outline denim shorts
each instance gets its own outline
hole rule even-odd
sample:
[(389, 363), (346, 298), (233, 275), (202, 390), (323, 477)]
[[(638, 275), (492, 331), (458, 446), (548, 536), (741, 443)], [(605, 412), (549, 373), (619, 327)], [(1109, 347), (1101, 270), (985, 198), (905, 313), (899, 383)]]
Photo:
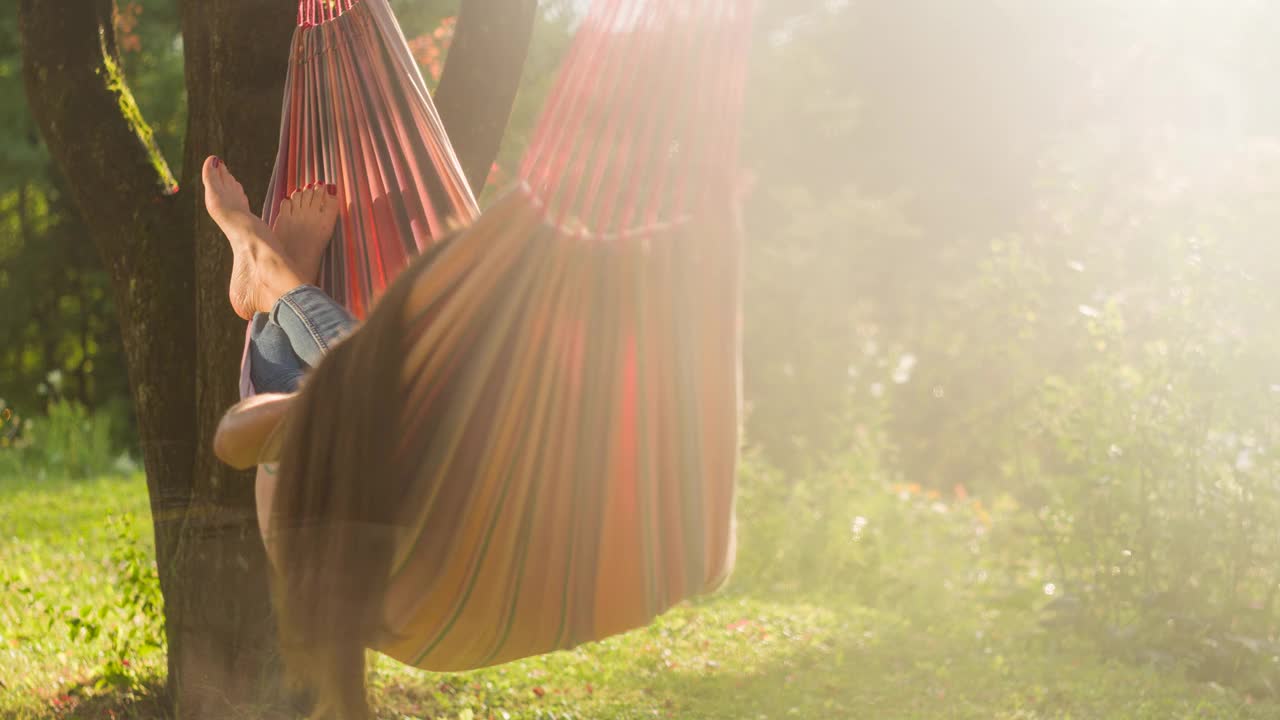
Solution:
[(250, 378), (257, 393), (289, 393), (297, 390), (306, 371), (317, 365), (330, 348), (353, 330), (357, 323), (354, 317), (344, 308), (318, 288), (303, 284), (280, 298), (269, 313), (256, 313), (251, 324), (249, 346)]

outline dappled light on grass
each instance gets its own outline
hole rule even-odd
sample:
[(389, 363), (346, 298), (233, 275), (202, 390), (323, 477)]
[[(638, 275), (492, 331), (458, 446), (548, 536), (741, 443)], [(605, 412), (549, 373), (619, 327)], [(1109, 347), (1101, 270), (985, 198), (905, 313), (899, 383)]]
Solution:
[(584, 718), (627, 717), (626, 712), (659, 717), (691, 717), (701, 699), (688, 692), (690, 684), (707, 689), (722, 688), (728, 693), (714, 700), (722, 706), (731, 699), (732, 688), (742, 688), (794, 665), (795, 659), (813, 651), (838, 632), (837, 615), (829, 609), (803, 605), (788, 605), (738, 598), (723, 598), (674, 610), (650, 627), (583, 647), (476, 672), (431, 676), (431, 692), (405, 704), (395, 690), (421, 685), (424, 676), (383, 659), (375, 664), (374, 684), (381, 687), (384, 709), (415, 717), (434, 706), (447, 717), (455, 717), (469, 710), (479, 719), (493, 712), (497, 717), (534, 718), (540, 712)]
[[(130, 702), (130, 696), (145, 697), (153, 691), (131, 686), (137, 677), (140, 685), (164, 671), (163, 652), (129, 654), (119, 671), (132, 678), (104, 676), (114, 651), (133, 639), (143, 619), (132, 615), (123, 605), (120, 589), (124, 582), (118, 552), (135, 547), (149, 559), (151, 538), (144, 480), (135, 476), (102, 478), (79, 481), (55, 478), (0, 477), (0, 684), (0, 717), (61, 717), (88, 703), (104, 706)], [(127, 546), (119, 538), (123, 527), (108, 520), (128, 514), (137, 518), (128, 529), (131, 540)]]
[[(675, 609), (644, 629), (569, 651), (469, 673), (426, 674), (377, 657), (369, 679), (378, 717), (387, 720), (624, 720), (654, 718), (735, 720), (758, 718), (864, 718), (1040, 720), (1101, 717), (1132, 720), (1211, 717), (1244, 720), (1274, 718), (1280, 709), (1226, 688), (1186, 681), (1176, 674), (1107, 660), (1082, 644), (1041, 628), (1029, 596), (1044, 598), (1044, 584), (1019, 581), (1020, 594), (997, 582), (998, 562), (941, 552), (956, 536), (988, 529), (975, 513), (977, 498), (965, 492), (948, 499), (908, 485), (876, 484), (874, 471), (839, 493), (827, 481), (847, 474), (815, 474), (810, 484), (822, 491), (824, 519), (802, 513), (805, 493), (784, 504), (760, 490), (769, 471), (751, 462), (743, 473), (743, 561), (728, 589), (716, 597)], [(0, 477), (0, 572), (5, 582), (0, 623), (0, 717), (27, 720), (86, 718), (157, 720), (164, 668), (162, 653), (140, 659), (136, 684), (98, 687), (98, 673), (112, 649), (104, 637), (70, 639), (67, 610), (90, 617), (106, 608), (110, 618), (119, 610), (119, 574), (110, 563), (123, 541), (105, 520), (104, 509), (146, 517), (146, 493), (141, 477), (39, 482)], [(988, 531), (998, 536), (1010, 512), (1004, 503), (991, 503)], [(833, 532), (830, 544), (821, 533), (773, 535), (773, 528), (794, 528), (796, 521)], [(131, 544), (149, 549), (149, 534), (139, 520)], [(815, 565), (794, 563), (797, 555), (808, 555)], [(852, 457), (846, 466), (872, 467)], [(12, 590), (31, 587), (35, 598)], [(886, 563), (877, 569), (868, 552)], [(946, 500), (947, 513), (933, 508)]]
[(1204, 717), (1265, 718), (1277, 708), (1250, 704), (1221, 690), (1179, 682), (1160, 672), (1101, 662), (1078, 650), (1048, 651), (1045, 645), (1028, 645), (1029, 629), (1015, 619), (998, 635), (977, 633), (972, 617), (909, 619), (895, 613), (848, 604), (826, 607), (723, 597), (702, 605), (679, 609), (649, 628), (582, 649), (478, 672), (426, 677), (380, 661), (374, 670), (381, 717), (623, 720), (642, 717), (735, 720), (742, 718), (956, 718), (1026, 720), (1075, 717), (1161, 720)]

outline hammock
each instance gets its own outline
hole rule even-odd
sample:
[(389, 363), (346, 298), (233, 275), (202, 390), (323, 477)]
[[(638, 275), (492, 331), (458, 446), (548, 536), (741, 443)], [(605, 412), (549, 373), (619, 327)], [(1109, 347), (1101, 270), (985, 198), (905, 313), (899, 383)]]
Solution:
[[(578, 31), (520, 169), (521, 182), (458, 235), (433, 246), (386, 291), (365, 324), (316, 368), (289, 416), (267, 542), (277, 567), (283, 635), (292, 658), (314, 663), (351, 639), (415, 667), (461, 671), (570, 647), (644, 625), (674, 604), (722, 585), (732, 565), (734, 478), (738, 445), (740, 249), (733, 206), (737, 137), (750, 18), (750, 0), (596, 0)], [(475, 206), (384, 0), (364, 0), (353, 5), (304, 2), (272, 199), (303, 183), (336, 180), (352, 199), (326, 267), (326, 287), (353, 308), (366, 308), (398, 266), (443, 233), (450, 212), (469, 222)], [(360, 77), (378, 80), (365, 94), (353, 91)]]

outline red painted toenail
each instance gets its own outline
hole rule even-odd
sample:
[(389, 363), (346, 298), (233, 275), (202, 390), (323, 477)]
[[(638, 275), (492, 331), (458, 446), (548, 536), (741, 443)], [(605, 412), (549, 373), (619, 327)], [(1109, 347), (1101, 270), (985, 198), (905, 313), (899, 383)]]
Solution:
[(337, 196), (337, 186), (330, 183), (327, 187), (327, 191), (330, 196)]
[(212, 167), (216, 169), (221, 165), (221, 160), (215, 155), (212, 160)]

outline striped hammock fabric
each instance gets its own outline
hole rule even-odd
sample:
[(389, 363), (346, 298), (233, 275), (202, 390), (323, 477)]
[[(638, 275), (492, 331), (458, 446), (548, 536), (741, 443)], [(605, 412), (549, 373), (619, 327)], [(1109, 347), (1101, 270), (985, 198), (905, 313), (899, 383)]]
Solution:
[[(359, 318), (365, 317), (374, 300), (413, 258), (453, 225), (470, 223), (478, 214), (478, 205), (448, 138), (419, 68), (386, 0), (299, 0), (298, 26), (293, 38), (284, 96), (278, 153), (263, 210), (263, 220), (273, 225), (280, 203), (293, 192), (319, 184), (336, 184), (344, 207), (322, 264), (319, 286)], [(240, 381), (241, 397), (254, 395), (248, 365), (248, 327)], [(259, 473), (260, 485), (269, 482)]]
[[(733, 191), (751, 9), (749, 0), (596, 0), (579, 29), (520, 168), (520, 183), (459, 233), (414, 262), (379, 301), (365, 324), (317, 367), (289, 417), (267, 541), (280, 576), (282, 626), (298, 656), (315, 656), (355, 624), (365, 645), (415, 667), (461, 671), (571, 647), (644, 625), (676, 603), (720, 586), (729, 574), (734, 554), (734, 483), (739, 431), (740, 247)], [(403, 57), (383, 0), (363, 0), (339, 14), (305, 14), (295, 57), (314, 57), (307, 49), (375, 43), (379, 50), (347, 50), (289, 103), (275, 188), (331, 178), (332, 167), (348, 172), (337, 182), (376, 185), (370, 196), (357, 193), (342, 221), (343, 249), (330, 255), (331, 286), (360, 308), (394, 262), (436, 238), (444, 207), (470, 220), (470, 200), (424, 92), (406, 106), (363, 101), (381, 119), (375, 128), (353, 109), (341, 78), (417, 73), (386, 60)], [(402, 176), (396, 170), (414, 129), (437, 139), (417, 139), (431, 161)], [(378, 197), (413, 197), (395, 211), (378, 212)], [(316, 138), (293, 127), (329, 127), (330, 134)], [(389, 118), (407, 112), (403, 127)]]
[(263, 217), (271, 225), (281, 201), (300, 188), (332, 183), (338, 187), (345, 207), (322, 268), (320, 287), (359, 317), (364, 317), (374, 300), (415, 256), (443, 233), (451, 222), (470, 223), (478, 214), (477, 204), (404, 36), (386, 0), (301, 2), (286, 86), (279, 149)]

